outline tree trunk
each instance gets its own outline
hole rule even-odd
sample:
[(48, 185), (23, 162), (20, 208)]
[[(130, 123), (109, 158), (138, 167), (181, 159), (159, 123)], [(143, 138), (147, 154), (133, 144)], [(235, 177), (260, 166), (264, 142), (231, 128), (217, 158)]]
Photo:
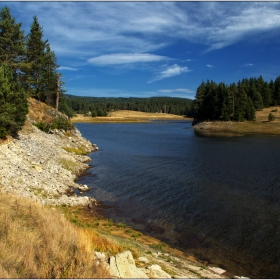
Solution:
[(59, 99), (60, 84), (60, 76), (61, 75), (57, 74), (57, 82), (56, 97), (56, 106), (55, 108), (58, 113)]

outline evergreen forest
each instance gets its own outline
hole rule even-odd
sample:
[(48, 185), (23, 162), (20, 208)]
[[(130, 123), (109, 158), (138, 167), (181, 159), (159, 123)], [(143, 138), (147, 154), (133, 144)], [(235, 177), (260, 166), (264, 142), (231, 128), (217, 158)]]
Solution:
[(161, 97), (141, 98), (133, 98), (135, 97), (124, 98), (82, 97), (79, 96), (65, 95), (65, 100), (68, 107), (72, 109), (76, 113), (85, 114), (89, 114), (93, 117), (100, 116), (107, 116), (109, 112), (117, 110), (129, 110), (145, 112), (151, 112), (166, 113), (171, 114), (192, 116), (192, 104), (193, 100), (184, 98)]
[(26, 36), (21, 28), (22, 23), (16, 23), (16, 20), (11, 15), (9, 7), (3, 7), (0, 13), (0, 138), (5, 139), (7, 135), (11, 135), (16, 136), (18, 131), (21, 129), (25, 121), (28, 108), (27, 98), (32, 97), (49, 105), (54, 106), (58, 103), (58, 95), (60, 100), (60, 110), (66, 113), (69, 109), (65, 102), (63, 84), (60, 80), (61, 75), (58, 71), (57, 57), (52, 50), (48, 41), (43, 39), (43, 29), (40, 25), (37, 17), (33, 16), (33, 22), (30, 27), (30, 31)]
[(247, 120), (251, 121), (255, 119), (255, 111), (272, 106), (280, 105), (280, 76), (275, 79), (275, 81), (271, 80), (269, 83), (263, 80), (262, 75), (258, 78), (244, 78), (236, 84), (234, 83), (227, 85), (223, 83), (218, 84), (213, 81), (202, 82), (197, 89), (195, 99), (192, 106), (194, 121), (212, 120), (235, 121), (243, 121)]

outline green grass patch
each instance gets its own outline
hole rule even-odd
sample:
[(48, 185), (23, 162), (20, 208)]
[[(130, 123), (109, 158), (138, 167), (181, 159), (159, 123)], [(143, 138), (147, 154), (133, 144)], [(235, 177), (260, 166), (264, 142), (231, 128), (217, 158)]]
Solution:
[(61, 158), (59, 161), (63, 168), (67, 170), (72, 172), (76, 170), (78, 166), (78, 164), (77, 163), (70, 160), (64, 159), (66, 158)]
[(74, 153), (78, 155), (86, 155), (87, 153), (86, 151), (80, 148), (67, 147), (63, 147), (63, 149), (67, 151), (67, 152)]

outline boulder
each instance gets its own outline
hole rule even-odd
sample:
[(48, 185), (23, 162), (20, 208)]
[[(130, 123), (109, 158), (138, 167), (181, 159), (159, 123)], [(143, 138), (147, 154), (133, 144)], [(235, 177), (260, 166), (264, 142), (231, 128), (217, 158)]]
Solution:
[(212, 271), (220, 275), (226, 272), (227, 271), (223, 269), (218, 267), (209, 267), (211, 266), (207, 267)]
[(149, 260), (147, 258), (143, 257), (139, 257), (138, 260), (145, 263), (149, 263)]
[(135, 262), (132, 255), (130, 251), (125, 251), (121, 253), (120, 253), (115, 256), (111, 256), (109, 262), (110, 260), (110, 265), (109, 270), (110, 274), (112, 277), (123, 278), (148, 278), (148, 277), (141, 269), (136, 267)]
[(151, 279), (152, 278), (171, 278), (171, 276), (169, 274), (162, 270), (160, 266), (155, 264), (153, 265), (152, 265), (148, 267), (149, 273), (148, 273)]

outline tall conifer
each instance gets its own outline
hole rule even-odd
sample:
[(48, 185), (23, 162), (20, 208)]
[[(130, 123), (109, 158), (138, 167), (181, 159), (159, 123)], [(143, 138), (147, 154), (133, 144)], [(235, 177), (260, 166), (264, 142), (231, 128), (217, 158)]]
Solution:
[(21, 86), (19, 82), (18, 78), (10, 67), (3, 63), (0, 68), (0, 138), (4, 138), (10, 134), (15, 136), (22, 127), (26, 119), (26, 115), (28, 112), (27, 96), (24, 90)]
[(34, 16), (30, 31), (28, 35), (26, 49), (27, 50), (26, 57), (26, 70), (25, 68), (26, 76), (26, 87), (28, 92), (30, 96), (37, 98), (39, 100), (43, 100), (46, 86), (44, 79), (43, 74), (45, 70), (45, 49), (47, 45), (48, 40), (43, 41), (43, 33), (42, 28), (39, 24), (38, 20), (36, 16)]
[(8, 7), (4, 7), (0, 12), (0, 62), (1, 64), (5, 63), (8, 66), (15, 72), (19, 73), (21, 71), (23, 62), (25, 55), (25, 39), (24, 32), (21, 28), (22, 23), (16, 23), (14, 18), (11, 17), (10, 11)]

